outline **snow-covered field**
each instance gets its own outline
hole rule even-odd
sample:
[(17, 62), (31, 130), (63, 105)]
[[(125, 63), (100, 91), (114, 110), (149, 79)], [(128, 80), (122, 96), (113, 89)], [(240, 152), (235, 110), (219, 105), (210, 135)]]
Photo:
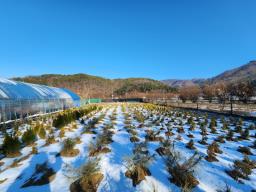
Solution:
[[(159, 131), (158, 136), (167, 139), (166, 132), (172, 130), (173, 135), (168, 138), (175, 142), (175, 149), (180, 152), (182, 159), (187, 159), (193, 155), (196, 150), (202, 159), (193, 169), (193, 174), (199, 183), (192, 191), (225, 191), (228, 185), (232, 191), (249, 191), (256, 190), (256, 169), (253, 169), (248, 179), (242, 179), (238, 182), (226, 173), (227, 170), (231, 170), (235, 160), (242, 160), (244, 156), (241, 152), (237, 151), (240, 146), (249, 147), (252, 153), (248, 156), (250, 160), (256, 161), (256, 149), (252, 147), (255, 140), (256, 131), (255, 127), (248, 129), (250, 125), (254, 126), (253, 122), (247, 121), (242, 121), (242, 130), (249, 129), (249, 139), (228, 140), (224, 139), (226, 143), (219, 143), (220, 149), (223, 153), (215, 155), (218, 161), (210, 162), (205, 159), (207, 155), (207, 148), (218, 136), (227, 136), (228, 130), (223, 128), (223, 121), (220, 117), (216, 117), (217, 124), (215, 133), (211, 133), (209, 126), (212, 116), (205, 117), (205, 114), (197, 114), (189, 112), (168, 110), (140, 104), (112, 104), (104, 106), (102, 110), (88, 117), (84, 117), (84, 124), (81, 123), (81, 119), (76, 121), (77, 127), (72, 129), (66, 125), (64, 137), (59, 137), (61, 131), (52, 127), (56, 142), (45, 147), (45, 139), (38, 138), (36, 142), (37, 154), (31, 154), (32, 147), (25, 146), (21, 150), (21, 156), (13, 158), (4, 158), (0, 160), (0, 192), (8, 191), (13, 192), (26, 191), (51, 191), (62, 192), (69, 191), (70, 184), (74, 182), (74, 178), (70, 177), (68, 171), (67, 167), (79, 167), (85, 162), (89, 155), (89, 144), (94, 141), (101, 132), (105, 125), (113, 124), (113, 133), (112, 140), (114, 141), (107, 146), (112, 152), (99, 154), (100, 160), (100, 171), (104, 176), (98, 187), (98, 191), (106, 192), (105, 191), (128, 192), (138, 191), (149, 192), (157, 191), (161, 192), (178, 191), (182, 189), (170, 181), (171, 176), (166, 169), (166, 165), (165, 158), (157, 153), (156, 150), (160, 145), (161, 141), (148, 141), (148, 148), (149, 154), (154, 155), (154, 160), (147, 166), (152, 175), (147, 177), (137, 185), (133, 186), (132, 180), (125, 175), (127, 167), (123, 158), (132, 155), (135, 142), (131, 142), (128, 126), (136, 129), (138, 142), (144, 142), (148, 130)], [(40, 175), (33, 175), (38, 164), (42, 164), (47, 161), (48, 167), (52, 168), (56, 174), (54, 178), (46, 185), (31, 186), (22, 188), (21, 186), (33, 176), (40, 177)], [(62, 148), (62, 142), (67, 138), (80, 138), (81, 142), (75, 145), (75, 149), (79, 149), (79, 154), (74, 157), (64, 157), (59, 154)], [(96, 134), (88, 134), (84, 133), (84, 126), (94, 117), (100, 117), (104, 117), (98, 122), (93, 130)], [(205, 145), (198, 143), (202, 139), (200, 125), (208, 117), (207, 132), (207, 144)], [(226, 117), (224, 120), (228, 123), (229, 129), (234, 130), (236, 125), (231, 121), (239, 121), (230, 119)], [(189, 130), (190, 126), (187, 122), (191, 117), (195, 124), (195, 130)], [(190, 149), (186, 147), (187, 143), (192, 139), (196, 149)], [(240, 133), (234, 132), (233, 138), (239, 138)], [(12, 166), (14, 161), (21, 159), (17, 166)], [(178, 133), (179, 127), (183, 127), (185, 132)], [(144, 117), (141, 123), (138, 117), (138, 113)], [(23, 132), (27, 126), (18, 128)], [(116, 116), (115, 120), (111, 120), (113, 116)], [(0, 142), (3, 143), (3, 137), (1, 137)], [(177, 139), (178, 134), (180, 138)]]

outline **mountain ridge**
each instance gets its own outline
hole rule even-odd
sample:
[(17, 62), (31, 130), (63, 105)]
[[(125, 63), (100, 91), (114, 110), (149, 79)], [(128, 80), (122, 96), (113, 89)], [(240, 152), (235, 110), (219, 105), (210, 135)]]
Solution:
[(61, 87), (69, 89), (73, 91), (82, 97), (87, 98), (94, 98), (98, 97), (103, 98), (108, 98), (113, 96), (111, 95), (118, 96), (123, 96), (127, 97), (136, 96), (148, 96), (153, 94), (157, 94), (157, 92), (163, 92), (170, 93), (174, 91), (174, 89), (160, 81), (148, 78), (141, 78), (111, 79), (85, 74), (80, 73), (78, 74), (69, 75), (53, 74), (46, 74), (38, 76), (17, 77), (11, 79), (18, 81), (22, 81), (30, 83), (41, 84), (56, 87)]
[(176, 79), (170, 79), (162, 80), (162, 82), (172, 87), (181, 88), (179, 87), (187, 86), (200, 85), (200, 86), (204, 84), (213, 84), (222, 81), (224, 81), (228, 83), (234, 83), (240, 81), (248, 81), (246, 80), (252, 81), (256, 81), (256, 61), (253, 60), (244, 65), (240, 66), (236, 68), (225, 71), (213, 77), (206, 79), (190, 79), (186, 80)]
[(232, 83), (240, 81), (245, 81), (249, 80), (254, 82), (256, 86), (256, 61), (250, 61), (249, 63), (233, 69), (225, 71), (218, 75), (211, 78), (205, 79), (196, 78), (189, 80), (184, 80), (172, 79), (160, 81), (148, 78), (122, 78), (112, 79), (80, 73), (71, 75), (53, 74), (45, 74), (38, 76), (34, 76), (20, 77), (12, 78), (13, 80), (22, 81), (30, 83), (41, 84), (56, 87), (61, 87), (69, 89), (73, 91), (79, 95), (84, 98), (94, 98), (98, 97), (103, 98), (109, 98), (113, 96), (122, 97), (147, 97), (156, 96), (161, 97), (165, 94), (173, 94), (179, 88), (184, 86), (188, 86), (197, 85), (202, 86), (205, 84), (212, 84), (224, 81), (228, 83)]

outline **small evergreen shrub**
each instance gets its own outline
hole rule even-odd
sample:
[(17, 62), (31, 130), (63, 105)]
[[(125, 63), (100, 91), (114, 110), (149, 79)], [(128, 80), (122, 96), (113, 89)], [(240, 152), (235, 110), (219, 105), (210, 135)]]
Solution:
[(63, 145), (63, 151), (69, 151), (74, 149), (72, 148), (74, 148), (76, 143), (75, 142), (73, 139), (68, 138), (64, 140)]
[(85, 163), (85, 164), (78, 168), (77, 169), (73, 168), (72, 175), (73, 176), (74, 174), (76, 179), (77, 177), (77, 180), (70, 185), (70, 191), (72, 192), (85, 191), (92, 192), (96, 192), (98, 187), (100, 183), (104, 177), (104, 175), (100, 173), (99, 159), (95, 158), (89, 158)]
[(38, 152), (37, 148), (34, 146), (33, 145), (31, 153), (33, 154), (37, 154)]
[(147, 142), (142, 142), (144, 143), (136, 143), (134, 148), (133, 151), (133, 155), (130, 156), (125, 158), (124, 160), (124, 164), (127, 169), (126, 174), (125, 172), (126, 177), (130, 178), (133, 182), (133, 186), (135, 186), (145, 179), (145, 176), (150, 176), (151, 174), (148, 168), (149, 164), (151, 164), (154, 159), (154, 155), (150, 155), (147, 149)]
[(208, 138), (206, 136), (202, 135), (202, 139), (199, 141), (197, 142), (203, 145), (207, 145), (207, 140)]
[(233, 168), (232, 170), (228, 170), (226, 171), (228, 175), (230, 175), (233, 179), (238, 180), (241, 178), (243, 179), (247, 179), (248, 181), (249, 177), (248, 176), (252, 173), (252, 169), (255, 168), (255, 162), (250, 161), (246, 155), (243, 160), (236, 160), (234, 163)]
[(76, 144), (75, 140), (70, 138), (68, 138), (63, 141), (63, 146), (60, 154), (65, 157), (73, 157), (77, 155), (78, 155), (79, 151), (78, 149), (74, 149), (74, 148)]
[(241, 132), (241, 137), (239, 137), (245, 140), (248, 140), (250, 136), (248, 127), (246, 130), (245, 128), (245, 130)]
[(30, 128), (28, 129), (23, 133), (22, 138), (22, 142), (26, 144), (26, 145), (30, 145), (34, 143), (36, 139), (36, 135), (33, 130), (33, 129)]
[(229, 130), (229, 131), (226, 136), (226, 140), (231, 141), (235, 140), (234, 139), (233, 136), (234, 138), (234, 134), (232, 130)]
[(46, 137), (46, 132), (44, 127), (41, 127), (39, 131), (38, 135), (41, 139), (45, 139)]
[(194, 142), (192, 139), (187, 143), (186, 147), (190, 149), (195, 149)]
[(50, 135), (48, 135), (47, 139), (46, 137), (46, 141), (45, 145), (47, 146), (56, 142), (55, 139), (54, 135), (52, 134)]
[(8, 157), (14, 157), (20, 155), (20, 150), (21, 144), (18, 138), (18, 137), (13, 136), (6, 134), (4, 139), (2, 147), (3, 149), (4, 154)]
[(196, 165), (201, 161), (202, 157), (196, 152), (195, 151), (194, 155), (184, 161), (184, 160), (185, 159), (181, 158), (180, 153), (176, 151), (174, 147), (174, 143), (173, 143), (170, 148), (169, 152), (168, 153), (165, 157), (165, 161), (167, 170), (171, 176), (170, 181), (177, 185), (181, 187), (183, 191), (187, 190), (190, 191), (199, 184), (199, 183), (195, 177), (193, 176), (193, 172)]
[(246, 155), (252, 155), (252, 153), (249, 147), (239, 146), (238, 151)]
[(207, 151), (207, 157), (206, 155), (205, 159), (210, 162), (217, 161), (219, 160), (216, 158), (216, 153), (220, 151), (217, 145), (213, 143), (212, 144), (208, 146)]

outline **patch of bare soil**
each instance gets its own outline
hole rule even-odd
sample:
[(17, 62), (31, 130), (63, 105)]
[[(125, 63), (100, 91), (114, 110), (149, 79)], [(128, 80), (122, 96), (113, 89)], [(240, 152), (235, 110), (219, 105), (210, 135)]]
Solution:
[(13, 158), (17, 157), (21, 155), (21, 152), (17, 152), (13, 153), (10, 153), (5, 156), (8, 158)]
[(80, 149), (74, 149), (70, 150), (67, 151), (65, 150), (66, 151), (61, 151), (60, 154), (61, 156), (66, 157), (74, 157), (78, 155), (80, 151), (78, 150)]
[(173, 136), (175, 134), (171, 132), (165, 132), (165, 135), (168, 136)]
[(46, 139), (46, 143), (45, 143), (44, 147), (48, 146), (57, 142), (55, 139), (56, 138), (49, 138), (51, 139)]
[(0, 162), (0, 167), (4, 165), (4, 162)]
[(18, 160), (14, 160), (12, 164), (11, 163), (10, 168), (13, 168), (21, 166), (23, 164), (20, 164)]
[(19, 159), (18, 161), (21, 162), (29, 158), (31, 154), (29, 154)]
[(194, 177), (192, 173), (190, 173), (181, 171), (179, 171), (183, 169), (181, 169), (177, 168), (179, 169), (173, 169), (169, 171), (171, 173), (172, 177), (171, 179), (170, 177), (170, 181), (180, 187), (183, 187), (192, 188), (196, 187), (199, 183), (195, 177)]
[(211, 155), (210, 157), (209, 155), (204, 158), (209, 162), (217, 162), (218, 160), (215, 156)]
[(132, 171), (130, 170), (126, 171), (125, 176), (131, 179), (132, 179), (133, 185), (134, 186), (138, 185), (140, 182), (144, 180), (146, 176), (150, 176), (151, 174), (149, 170), (143, 167), (137, 167), (139, 166), (135, 167)]
[(96, 192), (98, 187), (104, 176), (100, 173), (96, 173), (89, 178), (81, 178), (77, 180), (70, 185), (70, 191), (73, 192)]
[(103, 148), (99, 150), (95, 150), (90, 152), (89, 155), (89, 156), (93, 157), (91, 156), (96, 156), (100, 154), (103, 154), (111, 152), (111, 149), (107, 148), (108, 147), (103, 147)]
[(133, 137), (130, 137), (130, 141), (133, 142), (139, 142), (141, 140), (137, 137), (135, 136), (131, 136)]

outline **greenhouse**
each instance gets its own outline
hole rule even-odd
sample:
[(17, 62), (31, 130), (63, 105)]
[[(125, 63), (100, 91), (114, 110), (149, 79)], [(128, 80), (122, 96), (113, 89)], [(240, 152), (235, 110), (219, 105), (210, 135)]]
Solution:
[(80, 97), (68, 89), (52, 87), (41, 85), (27, 83), (14, 81), (2, 78), (0, 78), (0, 122), (22, 118), (32, 115), (48, 113), (74, 107), (80, 106)]

